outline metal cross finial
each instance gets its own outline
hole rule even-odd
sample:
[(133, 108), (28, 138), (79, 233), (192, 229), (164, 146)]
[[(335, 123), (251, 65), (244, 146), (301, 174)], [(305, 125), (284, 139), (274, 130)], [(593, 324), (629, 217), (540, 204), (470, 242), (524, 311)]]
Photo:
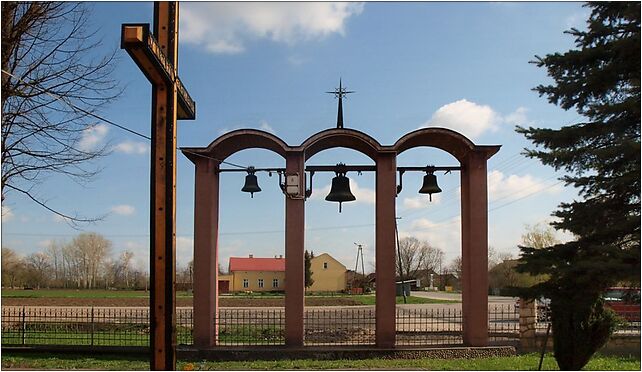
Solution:
[(340, 77), (340, 82), (339, 87), (334, 90), (336, 91), (329, 92), (325, 92), (327, 93), (336, 95), (334, 96), (339, 99), (338, 107), (337, 124), (337, 128), (343, 128), (343, 119), (342, 100), (343, 96), (344, 96), (350, 93), (354, 93), (354, 91), (348, 91), (344, 88), (342, 86), (342, 82)]

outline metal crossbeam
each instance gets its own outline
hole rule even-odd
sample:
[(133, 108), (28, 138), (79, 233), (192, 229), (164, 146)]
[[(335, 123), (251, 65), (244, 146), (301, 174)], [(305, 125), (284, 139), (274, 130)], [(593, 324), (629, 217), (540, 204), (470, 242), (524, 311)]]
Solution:
[[(460, 166), (418, 166), (414, 167), (397, 167), (396, 169), (403, 172), (410, 171), (420, 171), (424, 172), (428, 170), (433, 171), (459, 171), (463, 168)], [(376, 171), (376, 166), (362, 165), (347, 165), (342, 168), (349, 172), (372, 172)], [(320, 165), (318, 166), (305, 166), (305, 172), (335, 172), (338, 166), (334, 165)], [(285, 172), (285, 168), (278, 168), (254, 168), (253, 171), (256, 172), (260, 171), (267, 172)], [(222, 173), (233, 172), (247, 172), (247, 169), (220, 169), (218, 172)]]

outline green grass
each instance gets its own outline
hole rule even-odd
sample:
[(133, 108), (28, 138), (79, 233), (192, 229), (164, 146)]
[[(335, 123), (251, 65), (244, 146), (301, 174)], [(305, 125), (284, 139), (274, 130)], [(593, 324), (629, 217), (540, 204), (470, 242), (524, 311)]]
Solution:
[[(407, 299), (407, 304), (435, 304), (456, 303), (461, 302), (456, 300), (451, 300), (433, 299), (413, 296), (409, 296)], [(354, 296), (353, 299), (360, 302), (364, 305), (375, 305), (375, 296), (367, 296)], [(398, 295), (396, 298), (396, 304), (404, 304), (403, 297)]]
[[(129, 325), (129, 329), (118, 328), (110, 329), (98, 329), (93, 332), (93, 336), (91, 330), (78, 328), (74, 331), (67, 329), (28, 329), (24, 337), (24, 345), (72, 345), (87, 346), (91, 345), (100, 346), (149, 346), (149, 326), (140, 324)], [(6, 346), (23, 344), (22, 332), (19, 330), (8, 330), (4, 329), (2, 333), (2, 345)], [(177, 340), (178, 344), (191, 344), (192, 340), (191, 329), (184, 327), (177, 327)], [(233, 335), (222, 336), (222, 341), (233, 336)]]
[[(4, 328), (2, 334), (2, 346), (19, 345), (62, 345), (67, 346), (71, 345), (88, 346), (149, 346), (149, 325), (141, 323), (98, 323), (92, 328), (90, 323), (29, 323), (24, 334), (24, 344), (22, 329)], [(285, 341), (283, 328), (276, 325), (227, 325), (219, 327), (219, 341), (223, 345), (233, 345), (250, 344), (254, 345), (283, 344)], [(177, 330), (177, 344), (193, 344), (191, 328), (179, 326)]]
[[(3, 298), (111, 298), (149, 298), (149, 292), (128, 290), (102, 290), (98, 289), (92, 290), (58, 289), (24, 290), (20, 289), (3, 289), (1, 293)], [(340, 297), (353, 299), (359, 302), (363, 305), (375, 305), (375, 295), (369, 295), (331, 294), (313, 293), (306, 296), (308, 297), (323, 298), (335, 298)], [(257, 292), (253, 293), (243, 293), (226, 296), (224, 298), (246, 298), (250, 299), (273, 298), (284, 298), (283, 293), (273, 292)], [(409, 296), (407, 304), (431, 304), (456, 303), (461, 302), (454, 300), (441, 300), (425, 298), (421, 297)], [(193, 297), (185, 291), (177, 292), (177, 297)], [(396, 298), (396, 304), (404, 304), (403, 299), (401, 295)]]
[[(42, 289), (38, 290), (8, 289), (3, 289), (0, 294), (4, 298), (149, 298), (149, 292), (140, 290), (139, 291), (129, 290), (114, 290), (94, 289), (90, 290), (86, 289), (81, 290), (71, 289)], [(192, 297), (185, 291), (177, 292), (177, 297)]]
[[(194, 362), (178, 361), (177, 370), (305, 370), (328, 369), (345, 369), (424, 370), (536, 370), (539, 362), (539, 354), (528, 354), (519, 356), (470, 359), (454, 359), (450, 360), (436, 359), (374, 359), (348, 360), (313, 360), (309, 359), (299, 360), (223, 362), (206, 361)], [(95, 356), (50, 354), (20, 354), (9, 352), (2, 352), (2, 368), (24, 368), (41, 370), (45, 369), (138, 370), (146, 370), (150, 367), (146, 357), (110, 356)], [(635, 358), (598, 356), (593, 358), (584, 369), (589, 370), (640, 370), (640, 360)], [(557, 365), (552, 355), (548, 354), (544, 359), (543, 370), (558, 370)]]

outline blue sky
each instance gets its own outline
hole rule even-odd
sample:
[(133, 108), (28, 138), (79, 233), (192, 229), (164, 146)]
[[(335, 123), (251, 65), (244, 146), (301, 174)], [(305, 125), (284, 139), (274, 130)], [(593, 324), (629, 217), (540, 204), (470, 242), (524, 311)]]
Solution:
[[(364, 131), (385, 145), (391, 144), (406, 133), (424, 126), (443, 126), (462, 132), (477, 144), (500, 144), (503, 149), (489, 161), (489, 244), (498, 251), (515, 255), (525, 225), (550, 221), (550, 214), (560, 202), (574, 199), (578, 194), (556, 180), (561, 174), (519, 154), (530, 143), (514, 131), (515, 124), (557, 128), (580, 119), (575, 112), (565, 112), (530, 90), (538, 84), (550, 82), (545, 71), (529, 63), (535, 56), (573, 48), (572, 38), (562, 33), (571, 27), (582, 27), (589, 13), (578, 3), (385, 3), (181, 3), (179, 71), (182, 80), (197, 103), (197, 120), (178, 122), (178, 146), (205, 146), (227, 131), (240, 128), (255, 128), (271, 131), (291, 145), (298, 145), (314, 133), (335, 126), (337, 100), (324, 92), (335, 89), (341, 76), (345, 87), (357, 91), (344, 101), (345, 126)], [(86, 146), (109, 142), (114, 151), (96, 164), (104, 169), (92, 182), (81, 186), (64, 177), (50, 176), (39, 186), (38, 195), (62, 211), (89, 216), (108, 214), (104, 220), (82, 229), (102, 234), (113, 242), (113, 251), (132, 250), (140, 267), (148, 266), (149, 143), (107, 124), (99, 123), (87, 132)], [(228, 256), (271, 256), (284, 253), (284, 198), (278, 187), (277, 178), (258, 173), (261, 191), (252, 198), (241, 192), (243, 173), (226, 173), (221, 177), (220, 258), (226, 267)], [(344, 204), (342, 214), (337, 213), (337, 204), (324, 201), (333, 174), (317, 173), (314, 178), (314, 194), (306, 203), (306, 248), (318, 254), (327, 252), (349, 267), (355, 266), (356, 242), (364, 244), (364, 259), (371, 269), (374, 258), (374, 174), (349, 174), (357, 201)], [(460, 254), (459, 173), (437, 175), (443, 192), (430, 203), (416, 192), (421, 185), (422, 173), (405, 173), (403, 191), (397, 199), (400, 235), (421, 238), (446, 251), (446, 264)], [(3, 204), (2, 245), (26, 254), (43, 249), (51, 240), (69, 241), (77, 232), (57, 217), (15, 194), (9, 194)], [(104, 117), (149, 135), (151, 87), (127, 54), (120, 50), (116, 76), (126, 89), (122, 97), (102, 113)], [(153, 3), (91, 3), (95, 24), (103, 41), (104, 52), (119, 47), (120, 23), (151, 22)], [(192, 256), (194, 167), (179, 153), (177, 190), (177, 262), (183, 266)], [(409, 150), (398, 157), (398, 166), (458, 165), (453, 157), (439, 150), (426, 148)], [(307, 164), (373, 164), (365, 155), (346, 149), (331, 149), (313, 156)], [(235, 154), (226, 160), (245, 165), (284, 167), (284, 160), (274, 153), (255, 149)]]

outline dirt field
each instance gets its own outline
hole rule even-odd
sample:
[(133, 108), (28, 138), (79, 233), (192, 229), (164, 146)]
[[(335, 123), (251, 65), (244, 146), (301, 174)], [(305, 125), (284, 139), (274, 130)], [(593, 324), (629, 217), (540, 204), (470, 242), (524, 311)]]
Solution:
[[(145, 298), (5, 298), (2, 298), (2, 305), (7, 306), (93, 306), (116, 307), (132, 307), (149, 306), (149, 301)], [(277, 307), (284, 306), (284, 298), (224, 298), (219, 298), (219, 306), (224, 307)], [(306, 306), (350, 306), (361, 305), (361, 302), (345, 297), (310, 297), (305, 299)], [(192, 307), (192, 298), (178, 298), (176, 307)]]

